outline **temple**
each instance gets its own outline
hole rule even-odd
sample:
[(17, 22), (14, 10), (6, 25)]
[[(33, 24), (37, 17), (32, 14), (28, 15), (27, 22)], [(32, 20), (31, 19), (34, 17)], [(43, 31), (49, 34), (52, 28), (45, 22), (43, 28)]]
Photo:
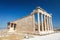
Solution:
[(38, 7), (32, 11), (31, 14), (20, 19), (16, 20), (12, 22), (8, 22), (8, 28), (10, 31), (14, 30), (23, 32), (30, 33), (42, 34), (53, 33), (53, 26), (52, 19), (52, 15), (47, 13), (47, 12), (40, 7)]

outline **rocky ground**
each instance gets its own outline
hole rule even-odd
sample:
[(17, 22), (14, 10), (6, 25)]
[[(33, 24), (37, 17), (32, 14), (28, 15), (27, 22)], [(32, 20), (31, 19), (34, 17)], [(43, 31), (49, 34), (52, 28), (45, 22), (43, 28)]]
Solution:
[[(14, 33), (10, 33), (6, 31), (0, 31), (0, 40), (21, 40), (24, 39), (26, 33), (23, 32), (14, 32)], [(28, 36), (31, 37), (31, 36)], [(30, 35), (32, 35), (30, 34)]]
[(0, 32), (0, 40), (60, 40), (60, 32), (56, 32), (51, 34), (42, 35), (30, 34), (29, 33), (29, 38), (27, 39), (25, 38), (25, 34), (27, 33), (19, 32), (9, 33), (5, 30), (1, 31)]
[(34, 35), (33, 38), (25, 39), (22, 40), (60, 40), (60, 32), (59, 32), (57, 33), (56, 33), (45, 35), (40, 36), (36, 35), (38, 36)]

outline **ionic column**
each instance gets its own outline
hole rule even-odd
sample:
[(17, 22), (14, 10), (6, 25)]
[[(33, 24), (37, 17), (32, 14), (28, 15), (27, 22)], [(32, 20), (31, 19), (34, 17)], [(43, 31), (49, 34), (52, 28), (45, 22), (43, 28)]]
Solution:
[(46, 15), (44, 15), (44, 20), (45, 30), (46, 32), (46, 25), (47, 27), (46, 22)]
[(49, 19), (47, 15), (47, 31), (49, 31)]
[(15, 26), (13, 22), (13, 28), (14, 30), (14, 26)]
[(49, 16), (49, 30), (51, 30), (51, 20)]
[(49, 15), (47, 18), (48, 20), (47, 24), (48, 26), (48, 32), (49, 30)]
[(40, 32), (40, 15), (38, 11), (38, 32)]
[(53, 17), (50, 17), (51, 27), (51, 32), (53, 29), (52, 18)]
[(50, 18), (50, 32), (51, 30), (51, 16)]
[(42, 23), (42, 31), (44, 31), (43, 22), (43, 14), (40, 15), (42, 15), (41, 19)]
[(51, 16), (50, 18), (50, 32), (51, 30)]
[(53, 28), (52, 17), (51, 18), (52, 30), (53, 32)]
[(48, 17), (46, 15), (46, 28), (48, 32)]

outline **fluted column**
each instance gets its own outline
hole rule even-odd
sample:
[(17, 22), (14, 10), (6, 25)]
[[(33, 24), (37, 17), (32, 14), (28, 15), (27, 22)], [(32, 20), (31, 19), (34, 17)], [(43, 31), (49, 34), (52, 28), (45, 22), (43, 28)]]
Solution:
[(45, 21), (44, 17), (45, 15), (43, 13), (43, 31), (45, 31), (45, 26), (44, 21)]
[(49, 19), (47, 15), (47, 31), (49, 31)]
[(13, 29), (14, 27), (14, 22), (13, 24)]
[(52, 18), (53, 17), (50, 17), (51, 27), (51, 32), (53, 29)]
[(46, 29), (48, 32), (48, 19), (46, 14)]
[(49, 15), (48, 17), (48, 32), (49, 30)]
[(44, 20), (45, 30), (46, 32), (46, 15), (44, 15)]
[(51, 16), (50, 19), (50, 32), (52, 30), (51, 21)]
[(42, 15), (41, 19), (42, 23), (42, 31), (44, 31), (43, 22), (43, 14), (40, 15)]
[(40, 32), (40, 15), (38, 11), (38, 32)]
[(51, 18), (49, 16), (49, 32), (51, 29)]

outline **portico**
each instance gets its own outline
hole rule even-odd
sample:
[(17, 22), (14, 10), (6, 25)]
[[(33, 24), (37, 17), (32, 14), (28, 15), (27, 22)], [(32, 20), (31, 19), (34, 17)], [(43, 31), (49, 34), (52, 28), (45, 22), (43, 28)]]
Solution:
[[(33, 11), (31, 14), (32, 14), (34, 19), (33, 22), (34, 23), (36, 23), (36, 18), (34, 14), (38, 15), (37, 16), (37, 20), (38, 18), (37, 23), (37, 28), (38, 26), (37, 31), (37, 32), (41, 34), (42, 33), (43, 34), (44, 33), (48, 33), (53, 32), (53, 28), (52, 19), (52, 15), (47, 13), (47, 12), (39, 7), (38, 7), (34, 10)], [(34, 24), (34, 31), (36, 32), (35, 28), (36, 30), (36, 24)]]

